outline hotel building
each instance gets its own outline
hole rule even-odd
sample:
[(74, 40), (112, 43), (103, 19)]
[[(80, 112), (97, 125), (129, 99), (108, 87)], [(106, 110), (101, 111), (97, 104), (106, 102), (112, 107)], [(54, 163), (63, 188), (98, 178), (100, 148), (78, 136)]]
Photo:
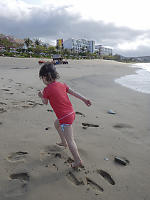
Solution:
[(65, 40), (63, 43), (63, 45), (64, 49), (68, 49), (72, 50), (76, 52), (87, 52), (94, 53), (95, 49), (95, 41), (88, 41), (84, 39), (77, 39), (79, 40), (74, 39), (70, 38), (72, 39)]

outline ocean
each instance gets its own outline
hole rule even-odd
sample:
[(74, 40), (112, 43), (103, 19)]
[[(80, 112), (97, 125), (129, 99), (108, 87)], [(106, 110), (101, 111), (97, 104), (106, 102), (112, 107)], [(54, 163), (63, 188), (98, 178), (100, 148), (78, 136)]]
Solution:
[(136, 73), (137, 74), (128, 75), (121, 77), (117, 79), (115, 79), (115, 82), (121, 84), (121, 85), (129, 88), (134, 90), (138, 92), (141, 92), (146, 94), (150, 94), (150, 63), (139, 63), (135, 64), (132, 64), (131, 67), (137, 68)]

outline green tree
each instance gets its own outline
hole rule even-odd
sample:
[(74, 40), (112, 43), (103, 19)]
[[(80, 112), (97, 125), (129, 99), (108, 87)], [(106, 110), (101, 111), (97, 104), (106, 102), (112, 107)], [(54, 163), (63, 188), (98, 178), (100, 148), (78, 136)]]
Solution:
[(56, 51), (56, 47), (52, 46), (48, 47), (47, 52), (48, 50), (48, 54), (52, 55), (50, 54), (56, 54), (57, 52)]
[(42, 43), (40, 39), (36, 38), (34, 42), (36, 46), (42, 45), (40, 44)]
[(2, 37), (4, 38), (0, 38), (0, 45), (4, 46), (6, 49), (7, 50), (8, 50), (13, 47), (15, 47), (15, 43), (12, 42), (7, 39), (7, 37)]
[(24, 42), (28, 49), (32, 44), (33, 43), (32, 40), (30, 38), (26, 38), (25, 37)]
[(40, 55), (39, 54), (44, 52), (44, 47), (39, 45), (37, 45), (34, 49), (33, 47), (33, 51), (36, 55)]

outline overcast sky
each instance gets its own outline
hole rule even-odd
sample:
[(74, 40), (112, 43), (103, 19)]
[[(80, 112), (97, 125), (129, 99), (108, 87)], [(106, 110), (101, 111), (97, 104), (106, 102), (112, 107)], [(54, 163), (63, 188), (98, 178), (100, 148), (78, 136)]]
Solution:
[(56, 39), (61, 38), (65, 40), (69, 38), (93, 40), (98, 44), (111, 47), (114, 53), (118, 53), (125, 56), (150, 56), (150, 25), (149, 21), (150, 17), (150, 0), (94, 0), (90, 1), (86, 0), (0, 0), (0, 33), (11, 35), (18, 38), (24, 38), (28, 37), (32, 39), (39, 38), (42, 40), (51, 44), (55, 44)]

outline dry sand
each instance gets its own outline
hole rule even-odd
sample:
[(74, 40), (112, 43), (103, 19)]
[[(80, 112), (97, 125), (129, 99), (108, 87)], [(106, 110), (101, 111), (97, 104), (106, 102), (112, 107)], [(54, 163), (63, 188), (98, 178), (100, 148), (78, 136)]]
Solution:
[[(98, 60), (70, 61), (68, 65), (57, 65), (57, 69), (61, 76), (60, 81), (64, 81), (71, 87), (91, 100), (93, 105), (89, 108), (76, 98), (70, 97), (76, 112), (79, 112), (73, 125), (75, 138), (82, 158), (86, 168), (76, 171), (70, 168), (71, 154), (67, 149), (60, 148), (55, 144), (59, 139), (53, 125), (55, 118), (54, 113), (50, 111), (52, 107), (43, 105), (37, 95), (38, 91), (44, 87), (43, 83), (39, 80), (38, 75), (39, 68), (38, 59), (28, 59), (6, 58), (0, 57), (0, 163), (0, 200), (42, 200), (55, 199), (74, 200), (78, 199), (85, 200), (115, 200), (119, 199), (126, 200), (150, 200), (150, 195), (149, 191), (150, 181), (150, 127), (149, 123), (150, 115), (149, 109), (150, 95), (143, 94), (124, 87), (114, 82), (114, 79), (124, 75), (134, 73), (134, 69), (130, 68), (126, 64), (109, 61)], [(114, 161), (115, 155), (129, 161), (126, 166), (118, 164)], [(88, 123), (92, 125), (98, 125), (98, 127), (84, 127), (81, 123)], [(106, 112), (111, 109), (117, 113), (113, 115)]]

